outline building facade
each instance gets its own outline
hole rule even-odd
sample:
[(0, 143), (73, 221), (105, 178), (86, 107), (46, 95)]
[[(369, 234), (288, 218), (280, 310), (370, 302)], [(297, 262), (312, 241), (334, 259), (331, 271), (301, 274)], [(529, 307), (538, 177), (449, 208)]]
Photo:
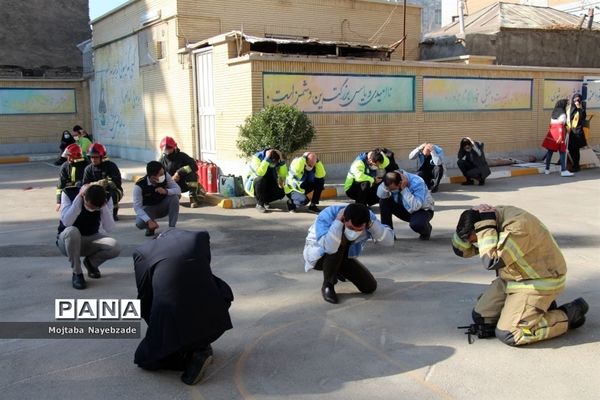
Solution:
[(90, 119), (88, 86), (82, 77), (82, 55), (77, 45), (91, 37), (88, 0), (58, 0), (51, 3), (43, 0), (3, 1), (0, 10), (0, 35), (2, 42), (0, 49), (0, 155), (57, 152), (62, 130), (70, 130), (76, 123), (88, 127)]
[[(377, 32), (390, 14), (389, 4), (340, 0), (331, 3), (341, 8), (325, 21), (300, 21), (299, 14), (278, 9), (263, 13), (260, 25), (244, 22), (244, 31), (233, 30), (206, 38), (202, 32), (213, 32), (237, 25), (224, 17), (200, 18), (200, 11), (180, 10), (176, 7), (192, 7), (191, 3), (154, 2), (149, 9), (134, 1), (94, 23), (95, 74), (92, 82), (92, 109), (95, 137), (108, 146), (110, 154), (146, 161), (157, 158), (159, 140), (166, 135), (174, 136), (183, 150), (199, 158), (216, 162), (225, 173), (242, 174), (245, 161), (239, 155), (236, 145), (239, 129), (247, 117), (267, 105), (287, 102), (308, 113), (318, 134), (310, 146), (334, 173), (343, 173), (357, 153), (381, 146), (391, 148), (405, 167), (408, 152), (424, 141), (436, 142), (447, 150), (449, 164), (454, 162), (452, 155), (464, 135), (486, 142), (488, 154), (539, 154), (556, 96), (568, 96), (580, 90), (585, 77), (600, 76), (600, 69), (530, 67), (447, 64), (416, 61), (417, 47), (413, 41), (407, 41), (405, 61), (398, 57), (400, 49), (396, 48), (391, 58), (344, 56), (342, 46), (354, 41), (356, 21), (371, 21), (368, 16), (374, 13), (371, 32)], [(325, 47), (334, 43), (338, 49), (335, 54), (308, 54), (302, 46), (297, 53), (283, 51), (286, 44), (305, 45), (307, 37), (318, 37)], [(294, 7), (314, 15), (327, 13), (320, 2), (270, 2), (273, 7)], [(407, 9), (407, 31), (419, 33), (419, 7)], [(588, 105), (591, 114), (600, 107), (600, 85), (591, 83), (588, 92), (595, 98)], [(380, 43), (392, 43), (398, 32), (393, 32)], [(249, 17), (256, 18), (260, 10), (243, 10)], [(591, 145), (597, 142), (593, 125)], [(278, 16), (280, 24), (269, 23)]]

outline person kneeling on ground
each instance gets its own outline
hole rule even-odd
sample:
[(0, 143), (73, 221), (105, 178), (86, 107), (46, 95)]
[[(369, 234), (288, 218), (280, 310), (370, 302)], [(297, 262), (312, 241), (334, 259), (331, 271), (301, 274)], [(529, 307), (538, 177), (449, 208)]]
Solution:
[(149, 241), (136, 249), (133, 255), (136, 283), (141, 304), (141, 315), (148, 325), (145, 337), (136, 349), (134, 361), (139, 367), (150, 370), (166, 369), (183, 370), (180, 380), (189, 385), (197, 384), (202, 378), (213, 357), (212, 343), (218, 339), (225, 331), (233, 328), (228, 310), (233, 300), (233, 294), (228, 284), (212, 274), (210, 263), (211, 258), (208, 232), (194, 232), (172, 229), (161, 234), (154, 240)]
[(462, 185), (473, 185), (473, 179), (478, 179), (480, 187), (485, 184), (485, 180), (491, 173), (490, 169), (487, 163), (484, 152), (484, 144), (480, 142), (475, 141), (468, 137), (466, 137), (461, 140), (457, 157), (458, 159), (457, 164), (466, 180)]
[(423, 179), (430, 190), (435, 194), (439, 189), (439, 185), (444, 173), (444, 154), (443, 150), (440, 146), (426, 142), (416, 147), (409, 155), (409, 159), (418, 159), (417, 175)]
[(385, 246), (392, 246), (394, 242), (393, 230), (378, 221), (376, 216), (365, 205), (358, 203), (353, 204), (330, 206), (321, 211), (313, 224), (309, 229), (303, 253), (305, 264), (305, 272), (311, 269), (322, 270), (324, 278), (321, 292), (325, 301), (336, 304), (338, 300), (334, 287), (338, 280), (349, 280), (363, 293), (368, 294), (373, 293), (377, 287), (377, 282), (370, 272), (357, 258), (361, 253), (366, 242), (370, 239)]
[(282, 199), (285, 195), (284, 184), (288, 171), (286, 163), (280, 151), (275, 149), (270, 148), (258, 152), (253, 155), (248, 165), (248, 171), (244, 185), (247, 194), (256, 198), (256, 209), (261, 213), (266, 213), (270, 202)]
[(407, 173), (406, 171), (398, 170), (399, 171), (390, 172), (385, 175), (383, 183), (379, 186), (377, 194), (380, 199), (381, 222), (393, 229), (392, 216), (393, 215), (400, 219), (409, 223), (411, 229), (420, 234), (420, 240), (429, 240), (432, 230), (430, 222), (434, 214), (434, 200), (431, 194), (422, 178), (414, 174)]
[(576, 329), (585, 323), (585, 315), (589, 308), (587, 303), (582, 297), (556, 308), (555, 301), (565, 287), (567, 267), (563, 255), (549, 231), (535, 216), (519, 208), (510, 206), (493, 206), (482, 204), (461, 214), (452, 242), (453, 249), (456, 255), (467, 258), (479, 254), (486, 269), (495, 271), (498, 276), (480, 297), (471, 314), (475, 324), (487, 325), (491, 329), (495, 328), (495, 336), (508, 345), (517, 346), (533, 343), (562, 335), (569, 329)]
[(145, 236), (153, 236), (159, 227), (156, 219), (169, 216), (169, 227), (175, 227), (178, 219), (179, 211), (179, 196), (181, 192), (180, 188), (173, 180), (158, 161), (152, 161), (147, 164), (146, 168), (147, 174), (135, 183), (133, 190), (133, 207), (136, 214), (136, 226), (140, 229), (146, 229)]
[[(317, 205), (319, 204), (321, 194), (324, 188), (324, 185), (326, 173), (324, 165), (313, 152), (306, 152), (300, 157), (295, 158), (292, 162), (289, 169), (284, 190), (289, 198), (287, 202), (288, 211), (293, 212), (299, 207), (307, 205), (310, 202), (307, 210), (318, 213), (320, 211)], [(312, 193), (312, 197), (310, 200), (307, 195)]]
[(122, 182), (120, 170), (115, 163), (108, 159), (106, 148), (100, 143), (93, 143), (88, 150), (88, 157), (91, 163), (84, 169), (83, 183), (98, 183), (105, 188), (107, 195), (113, 200), (113, 219), (118, 222), (118, 214), (119, 202), (123, 196)]
[(182, 193), (189, 192), (190, 204), (191, 209), (199, 207), (204, 197), (204, 188), (198, 183), (197, 166), (196, 161), (177, 147), (177, 144), (173, 138), (166, 136), (161, 140), (160, 147), (163, 154), (160, 161), (166, 171), (180, 187)]
[(115, 226), (112, 214), (112, 199), (107, 200), (104, 188), (98, 185), (84, 185), (81, 189), (76, 187), (64, 188), (61, 199), (61, 217), (58, 229), (58, 234), (56, 243), (61, 253), (69, 258), (72, 270), (72, 287), (81, 290), (87, 287), (82, 271), (80, 257), (85, 256), (83, 263), (90, 278), (97, 279), (101, 277), (99, 266), (107, 260), (117, 257), (120, 253), (120, 247), (116, 240), (98, 232), (100, 227), (106, 232), (110, 232)]

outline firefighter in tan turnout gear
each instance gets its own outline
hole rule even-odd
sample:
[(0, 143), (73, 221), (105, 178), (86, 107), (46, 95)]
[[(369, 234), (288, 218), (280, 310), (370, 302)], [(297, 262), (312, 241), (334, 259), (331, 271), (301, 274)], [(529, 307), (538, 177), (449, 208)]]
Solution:
[(556, 308), (555, 300), (564, 289), (567, 268), (563, 255), (547, 228), (533, 215), (519, 208), (510, 206), (500, 206), (494, 207), (483, 204), (473, 209), (464, 211), (461, 215), (452, 241), (454, 252), (460, 257), (469, 257), (479, 254), (486, 268), (497, 272), (497, 277), (480, 297), (473, 311), (473, 319), (475, 323), (495, 327), (495, 336), (508, 345), (519, 346), (552, 338), (563, 334), (569, 329), (575, 329), (584, 324), (588, 305), (582, 297)]

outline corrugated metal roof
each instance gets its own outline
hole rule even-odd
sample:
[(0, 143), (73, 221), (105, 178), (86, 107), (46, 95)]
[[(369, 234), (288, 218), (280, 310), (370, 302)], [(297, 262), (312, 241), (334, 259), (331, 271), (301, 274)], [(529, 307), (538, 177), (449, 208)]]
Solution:
[(185, 47), (188, 49), (194, 49), (205, 46), (214, 41), (226, 37), (238, 37), (249, 43), (266, 43), (289, 44), (303, 44), (326, 45), (334, 45), (377, 50), (382, 51), (390, 51), (394, 46), (369, 45), (371, 44), (354, 42), (322, 40), (317, 38), (289, 38), (267, 37), (259, 37), (246, 34), (240, 31), (231, 31), (220, 35), (194, 43), (189, 44)]
[[(493, 34), (498, 32), (502, 29), (540, 29), (553, 30), (578, 29), (579, 25), (581, 21), (581, 17), (551, 8), (509, 3), (498, 2), (480, 10), (475, 13), (464, 18), (465, 34), (472, 34), (476, 33), (485, 34)], [(423, 37), (428, 38), (440, 36), (455, 35), (459, 34), (459, 23), (456, 21), (447, 25), (436, 31), (428, 33)], [(592, 30), (600, 30), (600, 24), (594, 22)], [(583, 25), (587, 27), (587, 20)]]

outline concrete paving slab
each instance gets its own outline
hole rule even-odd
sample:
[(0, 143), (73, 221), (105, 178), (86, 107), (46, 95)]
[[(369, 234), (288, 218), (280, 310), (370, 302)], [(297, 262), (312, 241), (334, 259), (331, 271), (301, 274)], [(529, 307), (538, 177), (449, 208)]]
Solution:
[[(335, 306), (324, 302), (320, 295), (321, 272), (304, 272), (301, 254), (307, 229), (316, 216), (308, 213), (288, 214), (284, 202), (275, 203), (273, 212), (259, 215), (253, 208), (225, 209), (218, 207), (182, 208), (178, 228), (206, 230), (211, 234), (213, 272), (231, 285), (236, 297), (231, 309), (234, 327), (213, 344), (215, 360), (203, 382), (191, 388), (181, 383), (177, 371), (146, 372), (133, 365), (133, 355), (139, 340), (0, 339), (0, 398), (5, 399), (96, 399), (115, 398), (138, 399), (466, 399), (546, 398), (551, 399), (597, 399), (600, 361), (600, 254), (599, 169), (590, 169), (566, 179), (556, 174), (495, 179), (482, 187), (447, 185), (437, 194), (432, 239), (423, 243), (402, 221), (394, 220), (397, 241), (391, 249), (368, 244), (362, 260), (378, 280), (377, 292), (363, 296), (348, 282), (336, 286), (342, 302)], [(495, 276), (482, 268), (478, 259), (463, 260), (453, 255), (449, 240), (462, 210), (480, 203), (519, 205), (537, 215), (554, 234), (569, 264), (567, 288), (560, 300), (565, 302), (582, 295), (591, 304), (586, 325), (559, 338), (528, 347), (511, 348), (494, 339), (476, 341), (471, 346), (457, 326), (469, 323), (471, 310), (478, 296)], [(131, 200), (132, 182), (127, 182), (115, 236), (124, 248), (122, 255), (102, 266), (103, 279), (88, 280), (89, 288), (78, 292), (70, 287), (68, 263), (54, 245), (58, 215), (54, 210), (54, 188), (58, 169), (47, 162), (0, 165), (0, 321), (53, 321), (55, 298), (133, 298), (136, 294), (131, 254), (136, 246), (149, 239), (135, 228)], [(340, 198), (324, 201), (323, 206), (346, 201)]]

